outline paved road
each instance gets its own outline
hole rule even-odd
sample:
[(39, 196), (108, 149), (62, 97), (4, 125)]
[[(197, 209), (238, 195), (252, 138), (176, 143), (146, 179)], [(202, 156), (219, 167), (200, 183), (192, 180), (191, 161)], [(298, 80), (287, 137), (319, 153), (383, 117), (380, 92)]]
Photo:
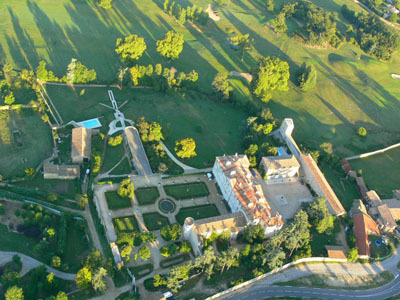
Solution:
[(256, 285), (249, 289), (226, 298), (228, 300), (260, 300), (269, 297), (287, 297), (289, 296), (294, 297), (328, 299), (348, 299), (373, 300), (384, 299), (400, 293), (400, 277), (398, 276), (395, 280), (386, 285), (374, 289), (362, 290), (352, 290), (330, 289), (284, 286), (266, 286), (262, 284)]
[(139, 176), (143, 176), (147, 177), (153, 174), (149, 163), (142, 144), (139, 134), (136, 128), (132, 126), (128, 126), (130, 127), (126, 127), (125, 132), (129, 147), (131, 151), (134, 162), (134, 164)]

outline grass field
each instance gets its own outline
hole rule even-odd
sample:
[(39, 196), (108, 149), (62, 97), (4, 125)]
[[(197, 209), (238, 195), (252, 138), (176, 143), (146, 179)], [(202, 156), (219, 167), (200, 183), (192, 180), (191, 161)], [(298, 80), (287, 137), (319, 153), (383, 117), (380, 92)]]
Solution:
[(368, 188), (376, 190), (382, 197), (390, 198), (392, 194), (392, 190), (400, 189), (400, 148), (396, 148), (382, 154), (375, 155), (367, 158), (358, 159), (349, 161), (350, 164), (353, 170), (357, 171), (361, 169), (364, 178)]
[(146, 188), (141, 188), (135, 189), (135, 196), (139, 203), (139, 205), (147, 205), (154, 204), (160, 195), (158, 190), (157, 187), (148, 187)]
[(163, 216), (158, 213), (144, 213), (143, 216), (144, 222), (147, 228), (151, 231), (159, 230), (163, 227), (170, 224), (168, 218)]
[(139, 229), (137, 221), (135, 217), (136, 216), (131, 216), (127, 217), (115, 218), (113, 220), (113, 224), (115, 228), (118, 233), (128, 232), (132, 232), (136, 231), (139, 232)]
[(104, 160), (102, 165), (101, 172), (106, 172), (108, 171), (116, 165), (123, 157), (125, 153), (124, 147), (123, 144), (121, 144), (117, 146), (111, 146), (107, 145), (105, 152), (106, 152)]
[[(64, 74), (71, 57), (77, 58), (90, 68), (95, 68), (99, 79), (113, 81), (119, 65), (118, 58), (114, 51), (116, 38), (134, 33), (144, 37), (148, 45), (147, 52), (140, 60), (140, 64), (158, 63), (169, 64), (157, 54), (155, 43), (171, 28), (183, 34), (185, 39), (184, 49), (179, 59), (173, 62), (173, 67), (186, 72), (195, 69), (200, 73), (199, 84), (205, 90), (209, 90), (212, 79), (218, 71), (247, 71), (254, 66), (259, 56), (275, 55), (289, 62), (293, 74), (291, 81), (295, 81), (295, 73), (304, 61), (314, 62), (319, 72), (318, 86), (314, 91), (302, 93), (291, 85), (291, 91), (286, 93), (274, 93), (272, 102), (268, 104), (278, 118), (293, 117), (297, 128), (295, 135), (300, 141), (317, 145), (327, 140), (339, 146), (337, 150), (348, 154), (376, 143), (376, 137), (381, 136), (381, 143), (385, 144), (399, 136), (395, 121), (400, 110), (399, 96), (400, 92), (395, 81), (389, 75), (400, 67), (400, 56), (396, 53), (390, 63), (380, 63), (367, 56), (357, 47), (347, 44), (336, 50), (328, 49), (322, 50), (305, 47), (289, 37), (298, 25), (290, 20), (288, 33), (276, 36), (265, 24), (275, 17), (266, 11), (262, 0), (242, 0), (231, 2), (228, 7), (218, 8), (221, 19), (218, 23), (209, 22), (208, 26), (195, 26), (187, 22), (183, 27), (161, 10), (162, 0), (147, 1), (123, 0), (113, 3), (113, 8), (106, 11), (96, 6), (95, 2), (62, 0), (55, 3), (49, 0), (28, 2), (0, 2), (0, 17), (4, 25), (0, 26), (0, 42), (4, 59), (14, 64), (16, 68), (36, 66), (42, 57), (47, 60), (58, 76)], [(249, 33), (254, 40), (254, 50), (241, 61), (240, 56), (225, 43), (227, 36), (235, 30), (244, 34)], [(237, 99), (242, 102), (252, 101), (247, 83), (238, 78), (231, 78)], [(330, 11), (339, 11), (341, 5), (345, 3), (355, 10), (362, 10), (357, 4), (344, 0), (312, 1)], [(360, 124), (366, 126), (371, 134), (363, 143), (352, 144), (353, 134)], [(344, 30), (347, 25), (340, 14), (337, 27)], [(197, 0), (196, 5), (205, 8), (210, 1)], [(280, 7), (284, 0), (276, 0), (275, 6)], [(185, 131), (185, 135), (190, 135), (190, 131)]]
[(105, 193), (106, 197), (108, 206), (109, 209), (113, 210), (120, 209), (124, 208), (131, 207), (131, 201), (129, 198), (125, 198), (121, 197), (116, 193), (118, 192), (107, 192)]
[(209, 191), (205, 183), (203, 182), (198, 182), (194, 183), (180, 184), (173, 185), (169, 185), (163, 186), (164, 190), (165, 190), (166, 194), (178, 200), (190, 199), (195, 198), (204, 197), (209, 195)]
[(191, 207), (181, 208), (179, 212), (176, 216), (176, 220), (179, 224), (183, 225), (184, 221), (187, 217), (191, 217), (195, 219), (195, 220), (207, 218), (216, 216), (220, 215), (217, 208), (214, 204), (206, 204), (208, 205), (203, 205)]
[[(50, 127), (42, 121), (39, 114), (28, 109), (24, 109), (19, 111), (0, 111), (0, 172), (5, 178), (15, 176), (23, 176), (25, 168), (37, 167), (42, 160), (50, 156), (52, 152), (52, 143)], [(21, 133), (22, 141), (22, 146), (17, 146), (13, 138), (12, 132), (17, 130)]]

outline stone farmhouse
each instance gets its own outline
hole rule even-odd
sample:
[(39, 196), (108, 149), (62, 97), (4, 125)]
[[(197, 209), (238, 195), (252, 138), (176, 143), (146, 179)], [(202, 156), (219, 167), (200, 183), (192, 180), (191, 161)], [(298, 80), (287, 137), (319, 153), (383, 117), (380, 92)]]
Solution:
[(72, 162), (78, 164), (89, 161), (91, 154), (91, 142), (92, 130), (84, 127), (78, 127), (72, 129), (71, 155)]

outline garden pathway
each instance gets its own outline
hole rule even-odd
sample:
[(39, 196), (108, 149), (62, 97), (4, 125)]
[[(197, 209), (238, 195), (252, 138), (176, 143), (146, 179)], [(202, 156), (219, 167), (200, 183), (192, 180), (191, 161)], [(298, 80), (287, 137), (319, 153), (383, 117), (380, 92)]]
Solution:
[(189, 166), (179, 161), (170, 151), (162, 141), (160, 139), (160, 143), (162, 144), (164, 150), (169, 157), (179, 166), (185, 170), (183, 171), (192, 170), (196, 170), (198, 169)]
[[(43, 264), (43, 263), (33, 258), (23, 254), (16, 252), (12, 252), (0, 251), (0, 265), (4, 264), (12, 260), (13, 255), (17, 255), (20, 257), (22, 264), (22, 269), (18, 276), (22, 277), (23, 276), (31, 270)], [(65, 280), (75, 280), (75, 278), (76, 274), (59, 271), (47, 265), (45, 265), (48, 273), (52, 272), (55, 276)]]

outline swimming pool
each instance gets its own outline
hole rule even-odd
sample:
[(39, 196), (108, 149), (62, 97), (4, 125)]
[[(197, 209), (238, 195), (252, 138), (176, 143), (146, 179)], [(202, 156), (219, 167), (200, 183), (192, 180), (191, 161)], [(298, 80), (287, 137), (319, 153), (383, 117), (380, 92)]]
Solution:
[(92, 119), (84, 121), (77, 123), (79, 126), (87, 128), (97, 128), (103, 126), (97, 118), (94, 119)]
[(287, 155), (286, 151), (280, 147), (278, 147), (276, 148), (279, 156), (286, 155)]

